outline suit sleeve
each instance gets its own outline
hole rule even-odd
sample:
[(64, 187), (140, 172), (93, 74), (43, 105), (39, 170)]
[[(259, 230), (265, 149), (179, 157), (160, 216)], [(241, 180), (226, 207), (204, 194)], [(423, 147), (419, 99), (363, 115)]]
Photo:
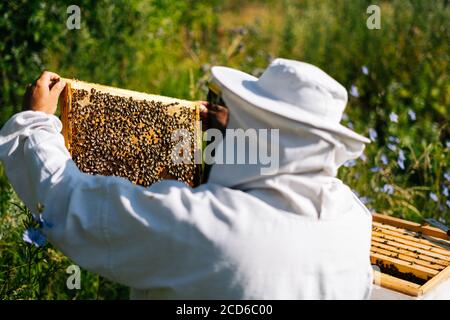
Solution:
[(211, 271), (211, 261), (220, 261), (209, 233), (213, 231), (215, 239), (228, 231), (227, 220), (216, 216), (211, 208), (215, 198), (208, 186), (193, 189), (178, 181), (162, 181), (147, 188), (137, 186), (123, 178), (90, 175), (80, 172), (70, 157), (61, 134), (61, 123), (57, 117), (39, 112), (27, 111), (14, 115), (0, 131), (0, 157), (12, 186), (30, 210), (36, 212), (38, 204), (44, 205), (43, 217), (50, 222), (53, 227), (43, 229), (50, 241), (60, 250), (82, 267), (129, 286), (143, 289), (170, 285), (175, 282), (182, 283), (186, 278)]

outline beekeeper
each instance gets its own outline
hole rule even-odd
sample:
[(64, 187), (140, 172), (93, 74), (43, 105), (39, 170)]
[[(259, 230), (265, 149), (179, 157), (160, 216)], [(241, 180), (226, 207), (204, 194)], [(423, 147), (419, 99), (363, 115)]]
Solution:
[[(229, 111), (227, 129), (279, 129), (278, 169), (263, 175), (256, 165), (217, 164), (212, 166), (207, 183), (193, 189), (180, 181), (164, 180), (146, 188), (135, 185), (123, 178), (110, 176), (93, 176), (79, 171), (65, 146), (61, 133), (62, 124), (54, 114), (58, 97), (64, 86), (58, 75), (46, 71), (36, 82), (27, 101), (30, 110), (15, 114), (0, 131), (0, 156), (11, 184), (24, 203), (35, 213), (42, 207), (44, 218), (52, 225), (43, 228), (49, 240), (68, 257), (84, 268), (132, 288), (131, 298), (146, 299), (217, 299), (361, 299), (370, 297), (372, 277), (370, 259), (371, 215), (349, 188), (336, 178), (338, 168), (348, 160), (358, 158), (369, 140), (341, 125), (340, 120), (347, 102), (347, 93), (344, 87), (316, 66), (292, 60), (275, 59), (259, 79), (243, 72), (225, 67), (212, 68), (213, 81), (223, 102)], [(212, 118), (219, 117), (212, 110)]]

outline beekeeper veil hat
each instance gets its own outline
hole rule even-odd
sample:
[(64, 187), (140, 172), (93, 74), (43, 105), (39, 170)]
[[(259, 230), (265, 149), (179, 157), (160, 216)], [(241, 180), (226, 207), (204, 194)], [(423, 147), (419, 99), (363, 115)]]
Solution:
[[(272, 150), (274, 145), (268, 142), (265, 146), (269, 155), (271, 151), (278, 152), (278, 162), (276, 168), (268, 173), (262, 175), (260, 170), (268, 164), (216, 164), (212, 166), (208, 182), (241, 189), (274, 186), (280, 190), (280, 179), (290, 187), (294, 180), (298, 182), (306, 177), (335, 177), (340, 166), (348, 160), (359, 158), (364, 149), (364, 144), (371, 141), (340, 124), (348, 98), (346, 89), (330, 76), (316, 66), (303, 62), (278, 58), (273, 61), (259, 78), (235, 69), (219, 66), (212, 67), (212, 82), (220, 88), (223, 100), (229, 109), (230, 120), (227, 129), (279, 129), (279, 139), (276, 150)], [(226, 145), (227, 139), (233, 139), (227, 133), (222, 144)]]

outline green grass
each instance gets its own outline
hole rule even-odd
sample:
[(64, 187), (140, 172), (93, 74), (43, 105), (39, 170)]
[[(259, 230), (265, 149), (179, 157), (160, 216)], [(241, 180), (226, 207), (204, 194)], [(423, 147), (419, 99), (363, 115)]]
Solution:
[[(449, 224), (450, 199), (445, 191), (450, 185), (443, 175), (450, 172), (449, 126), (450, 88), (449, 78), (450, 8), (446, 1), (397, 0), (380, 2), (382, 23), (382, 30), (369, 30), (366, 26), (366, 9), (373, 1), (312, 1), (227, 1), (225, 5), (220, 1), (95, 1), (79, 1), (82, 12), (82, 26), (80, 31), (69, 31), (65, 27), (67, 0), (57, 4), (34, 4), (24, 1), (4, 1), (0, 5), (0, 31), (8, 35), (0, 45), (0, 106), (0, 123), (4, 123), (13, 113), (19, 111), (23, 88), (45, 68), (65, 76), (137, 90), (189, 99), (204, 99), (210, 66), (227, 64), (258, 76), (274, 56), (308, 61), (324, 69), (350, 90), (353, 85), (358, 89), (359, 97), (351, 96), (343, 123), (368, 137), (370, 128), (376, 129), (378, 138), (366, 148), (365, 158), (340, 170), (339, 176), (356, 191), (372, 210), (421, 222), (424, 217), (435, 217)], [(22, 234), (30, 217), (12, 203), (19, 203), (0, 166), (0, 299), (110, 299), (127, 297), (127, 289), (83, 270), (81, 290), (68, 290), (65, 284), (67, 277), (65, 270), (72, 262), (50, 246), (38, 249), (22, 242)], [(398, 161), (400, 148), (404, 154), (403, 169)], [(390, 122), (390, 113), (398, 114), (398, 122)], [(416, 121), (407, 114), (410, 110), (415, 111)], [(386, 185), (392, 186), (392, 194), (386, 193)], [(368, 68), (368, 75), (362, 72), (363, 65)]]

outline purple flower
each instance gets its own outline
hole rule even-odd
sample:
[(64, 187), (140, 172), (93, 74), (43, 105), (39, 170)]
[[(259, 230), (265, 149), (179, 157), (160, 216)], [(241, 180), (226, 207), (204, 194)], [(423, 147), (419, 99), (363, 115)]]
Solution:
[(372, 167), (371, 170), (373, 172), (378, 172), (382, 169), (380, 167), (374, 166), (376, 167)]
[(389, 164), (388, 163), (388, 159), (386, 155), (384, 154), (382, 154), (380, 158), (381, 162), (385, 165)]
[(392, 112), (391, 112), (389, 116), (391, 122), (395, 122), (396, 124), (398, 121), (398, 115), (396, 113)]
[(444, 178), (448, 181), (450, 181), (450, 172), (449, 174), (448, 172), (444, 174)]
[(375, 141), (377, 139), (378, 135), (376, 130), (372, 128), (369, 128), (369, 136), (372, 141)]
[(358, 88), (354, 85), (352, 85), (350, 90), (350, 94), (354, 97), (357, 98), (359, 97), (359, 93)]
[(408, 115), (411, 121), (415, 121), (416, 119), (416, 113), (411, 109), (408, 110)]
[(363, 65), (365, 66), (362, 66), (361, 71), (362, 69), (362, 73), (365, 75), (368, 75), (369, 74), (369, 70), (367, 66)]
[(431, 192), (430, 191), (429, 196), (434, 202), (438, 202), (438, 197), (435, 193)]
[(392, 151), (395, 152), (397, 148), (395, 144), (390, 143), (386, 146)]
[(42, 234), (40, 230), (32, 228), (29, 228), (24, 231), (22, 239), (26, 242), (34, 245), (37, 247), (41, 247), (45, 245), (46, 243), (46, 239), (45, 235)]
[(352, 167), (356, 165), (356, 161), (353, 159), (346, 161), (343, 165), (346, 167)]
[(353, 123), (352, 122), (348, 122), (347, 127), (351, 129), (355, 128), (353, 127)]
[(450, 209), (450, 200), (448, 200), (447, 199), (446, 204)]
[(450, 141), (446, 141), (446, 148), (450, 148)]
[(383, 192), (388, 194), (390, 195), (394, 193), (394, 188), (393, 186), (389, 184), (385, 184), (382, 189)]
[(347, 114), (345, 113), (343, 113), (342, 118), (343, 121), (347, 121), (349, 118)]

